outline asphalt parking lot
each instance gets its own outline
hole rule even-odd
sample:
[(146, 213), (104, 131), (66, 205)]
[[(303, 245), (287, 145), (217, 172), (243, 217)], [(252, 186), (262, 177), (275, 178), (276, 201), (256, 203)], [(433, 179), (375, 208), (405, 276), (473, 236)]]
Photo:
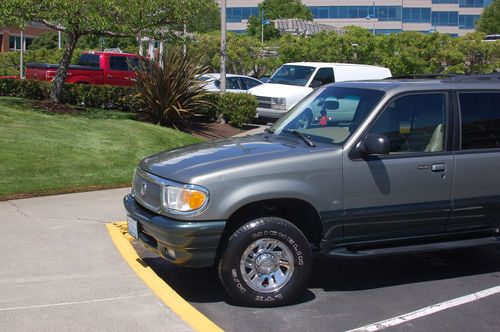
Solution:
[[(139, 254), (148, 265), (177, 292), (210, 319), (226, 331), (345, 331), (361, 327), (463, 296), (500, 285), (500, 245), (455, 251), (351, 260), (318, 258), (315, 263), (313, 275), (306, 293), (294, 304), (286, 307), (265, 309), (239, 307), (230, 303), (219, 283), (214, 269), (191, 270), (177, 267), (148, 252), (139, 243), (134, 245)], [(500, 331), (500, 293), (488, 297), (454, 307), (391, 327), (388, 331)]]

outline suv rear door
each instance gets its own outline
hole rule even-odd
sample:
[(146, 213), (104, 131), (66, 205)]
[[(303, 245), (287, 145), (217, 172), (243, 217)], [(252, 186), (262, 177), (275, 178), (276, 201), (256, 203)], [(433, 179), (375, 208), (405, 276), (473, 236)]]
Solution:
[(361, 138), (368, 134), (381, 134), (387, 136), (391, 143), (391, 151), (388, 155), (372, 156), (364, 156), (358, 153), (355, 148), (344, 151), (343, 184), (344, 224), (344, 240), (348, 242), (382, 240), (405, 237), (422, 236), (445, 232), (451, 206), (451, 196), (454, 166), (454, 159), (447, 134), (451, 125), (449, 103), (450, 96), (448, 92), (433, 91), (401, 95), (391, 99)]
[(489, 91), (459, 91), (457, 94), (460, 117), (456, 119), (460, 126), (460, 130), (457, 136), (459, 143), (459, 150), (456, 154), (455, 169), (455, 177), (453, 191), (453, 209), (447, 228), (449, 232), (464, 231), (474, 231), (488, 229), (497, 230), (500, 224), (500, 90), (491, 90)]

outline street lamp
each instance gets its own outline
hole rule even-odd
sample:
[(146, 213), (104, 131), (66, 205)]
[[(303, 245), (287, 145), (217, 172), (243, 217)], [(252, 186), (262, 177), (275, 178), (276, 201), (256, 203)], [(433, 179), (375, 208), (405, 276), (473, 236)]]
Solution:
[(373, 19), (373, 23), (372, 34), (375, 35), (375, 25), (376, 13), (376, 9), (375, 0), (373, 3), (372, 9), (372, 13), (367, 14), (366, 19), (369, 20)]

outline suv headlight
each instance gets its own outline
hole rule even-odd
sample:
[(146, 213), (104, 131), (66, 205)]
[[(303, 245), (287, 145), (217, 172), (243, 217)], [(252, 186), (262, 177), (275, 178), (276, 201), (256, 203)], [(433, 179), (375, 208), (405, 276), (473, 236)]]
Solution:
[(182, 187), (172, 186), (162, 186), (162, 204), (166, 211), (167, 212), (182, 214), (190, 214), (200, 212), (207, 206), (209, 198), (208, 190), (199, 186), (187, 185)]
[(286, 98), (271, 98), (271, 108), (273, 109), (282, 110), (286, 110)]

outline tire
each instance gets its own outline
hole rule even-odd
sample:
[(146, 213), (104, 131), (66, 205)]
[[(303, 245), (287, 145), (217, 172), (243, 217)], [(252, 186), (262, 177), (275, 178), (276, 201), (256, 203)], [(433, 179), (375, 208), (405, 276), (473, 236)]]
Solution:
[(312, 267), (312, 255), (310, 246), (306, 238), (298, 228), (285, 219), (274, 217), (266, 217), (252, 220), (241, 227), (232, 234), (218, 264), (218, 272), (220, 280), (229, 296), (238, 304), (246, 306), (261, 307), (281, 306), (289, 303), (302, 293), (307, 285)]

